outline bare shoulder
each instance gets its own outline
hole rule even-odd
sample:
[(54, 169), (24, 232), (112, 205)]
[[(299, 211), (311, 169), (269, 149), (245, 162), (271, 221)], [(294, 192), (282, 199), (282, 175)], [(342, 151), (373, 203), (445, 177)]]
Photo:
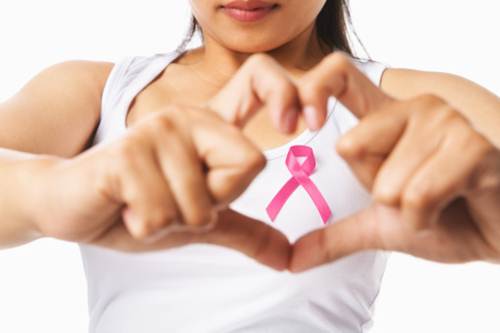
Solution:
[[(27, 83), (36, 83), (42, 80), (46, 80), (51, 81), (51, 79), (57, 79), (63, 78), (71, 80), (75, 83), (89, 81), (89, 80), (104, 81), (107, 77), (114, 64), (110, 62), (105, 62), (82, 60), (69, 60), (48, 66), (32, 77), (32, 79)], [(57, 80), (53, 83), (58, 83)]]
[(70, 94), (74, 97), (81, 98), (87, 95), (101, 95), (105, 83), (114, 63), (106, 62), (101, 62), (81, 60), (72, 60), (59, 63), (49, 66), (36, 75), (20, 90), (19, 94), (29, 94), (35, 91), (52, 93), (56, 91)]
[(55, 64), (47, 67), (35, 75), (14, 95), (0, 104), (0, 147), (13, 149), (35, 153), (72, 156), (82, 151), (85, 147), (99, 119), (102, 94), (106, 82), (114, 63), (79, 60), (72, 60)]

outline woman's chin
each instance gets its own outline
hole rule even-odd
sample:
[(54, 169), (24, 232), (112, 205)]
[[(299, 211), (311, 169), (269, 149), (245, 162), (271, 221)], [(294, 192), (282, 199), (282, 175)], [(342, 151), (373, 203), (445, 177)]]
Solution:
[(274, 40), (248, 40), (239, 39), (241, 40), (237, 40), (225, 41), (224, 46), (229, 49), (235, 52), (251, 54), (255, 53), (259, 53), (268, 52), (276, 49), (286, 44), (288, 41), (283, 41), (282, 43), (278, 43)]

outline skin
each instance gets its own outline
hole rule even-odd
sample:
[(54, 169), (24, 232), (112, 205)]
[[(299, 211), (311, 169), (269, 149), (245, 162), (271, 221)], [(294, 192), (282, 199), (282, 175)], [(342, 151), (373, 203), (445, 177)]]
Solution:
[[(1, 184), (8, 190), (0, 194), (1, 215), (0, 244), (5, 247), (21, 244), (45, 236), (128, 251), (146, 251), (203, 242), (232, 247), (271, 267), (299, 272), (361, 250), (378, 248), (405, 252), (439, 261), (499, 260), (500, 256), (500, 224), (495, 219), (500, 215), (496, 204), (500, 199), (500, 135), (500, 103), (497, 97), (471, 82), (450, 75), (390, 69), (385, 72), (379, 90), (341, 54), (324, 55), (315, 36), (314, 20), (325, 1), (278, 1), (279, 9), (260, 23), (244, 24), (229, 19), (217, 8), (225, 2), (192, 0), (192, 9), (204, 31), (204, 47), (184, 53), (135, 98), (127, 116), (127, 134), (118, 140), (87, 149), (99, 117), (102, 90), (112, 63), (66, 62), (49, 68), (32, 79), (19, 93), (0, 105)], [(360, 118), (361, 123), (337, 143), (337, 148), (361, 181), (374, 194), (374, 206), (348, 219), (303, 237), (292, 247), (280, 233), (268, 226), (226, 209), (227, 204), (241, 193), (266, 164), (260, 150), (281, 145), (296, 136), (306, 127), (317, 129), (324, 123), (328, 96), (335, 96)], [(459, 141), (468, 147), (465, 154), (455, 144)]]

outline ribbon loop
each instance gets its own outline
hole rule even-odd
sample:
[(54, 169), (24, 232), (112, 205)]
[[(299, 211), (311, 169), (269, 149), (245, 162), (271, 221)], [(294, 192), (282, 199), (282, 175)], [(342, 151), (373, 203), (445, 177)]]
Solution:
[[(290, 148), (286, 158), (286, 164), (292, 176), (276, 195), (269, 204), (266, 209), (269, 216), (273, 222), (294, 191), (300, 186), (304, 188), (311, 198), (322, 218), (324, 225), (326, 223), (332, 214), (327, 202), (317, 187), (312, 181), (309, 176), (312, 174), (316, 167), (316, 160), (312, 148), (304, 145), (295, 145)], [(300, 157), (306, 157), (305, 161), (301, 164), (298, 159)]]

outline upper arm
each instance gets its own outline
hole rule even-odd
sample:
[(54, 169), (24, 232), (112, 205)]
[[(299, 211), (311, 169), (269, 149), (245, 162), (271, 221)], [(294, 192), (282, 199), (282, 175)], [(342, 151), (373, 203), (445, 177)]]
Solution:
[(450, 105), (463, 114), (477, 130), (487, 137), (493, 143), (500, 147), (500, 98), (491, 92), (477, 84), (466, 79), (455, 75), (435, 72), (428, 72), (404, 69), (387, 69), (382, 77), (381, 88), (394, 97), (401, 99), (406, 99), (425, 94), (433, 94), (442, 98), (447, 101)]
[(104, 85), (113, 65), (106, 62), (76, 61), (67, 61), (47, 68), (35, 76), (16, 94), (0, 104), (0, 147), (38, 154), (45, 154), (69, 157), (76, 155), (84, 150), (99, 120), (101, 105), (101, 98)]

